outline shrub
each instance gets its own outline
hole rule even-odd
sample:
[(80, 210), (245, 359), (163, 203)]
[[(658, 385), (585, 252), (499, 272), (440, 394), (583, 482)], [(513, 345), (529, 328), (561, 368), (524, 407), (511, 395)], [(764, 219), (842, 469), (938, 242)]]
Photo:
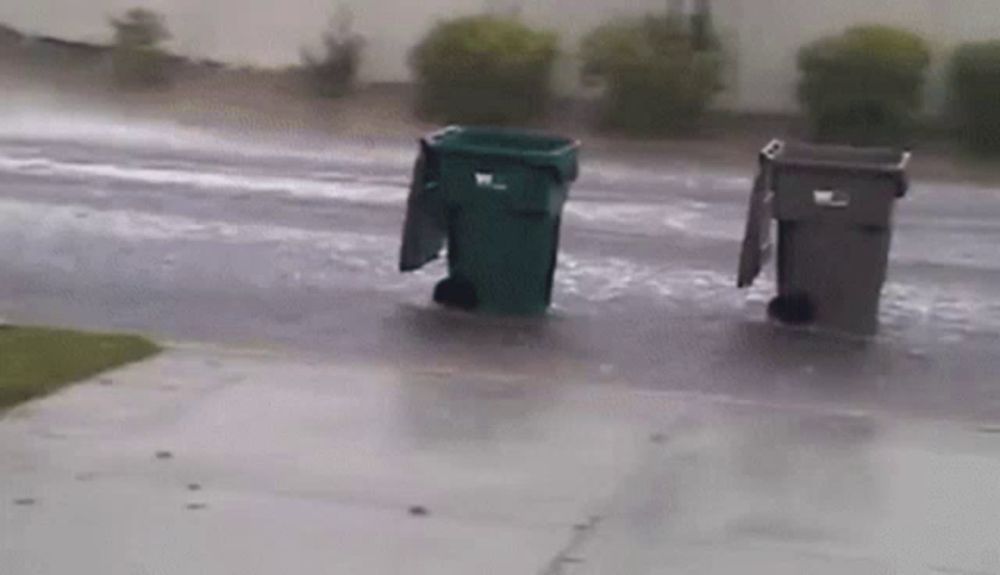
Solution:
[(951, 97), (962, 135), (967, 145), (974, 151), (994, 153), (1000, 152), (1000, 40), (963, 45), (954, 54), (950, 71)]
[(455, 19), (437, 25), (412, 53), (411, 64), (417, 78), (418, 94), (418, 113), (425, 117), (448, 122), (505, 124), (527, 120), (542, 114), (547, 108), (551, 95), (551, 74), (557, 51), (557, 37), (551, 33), (532, 29), (514, 18), (495, 16), (474, 16)]
[(813, 137), (818, 140), (859, 145), (898, 144), (905, 142), (921, 107), (926, 73), (930, 63), (930, 51), (924, 40), (908, 31), (882, 26), (864, 26), (850, 29), (839, 36), (822, 39), (803, 48), (799, 53), (798, 66), (801, 73), (798, 95), (808, 117)]
[(641, 135), (658, 135), (690, 131), (697, 126), (713, 97), (721, 88), (721, 58), (713, 47), (717, 45), (714, 38), (707, 42), (702, 29), (697, 40), (690, 32), (684, 20), (669, 16), (648, 16), (641, 19), (620, 21), (599, 27), (584, 38), (581, 49), (585, 75), (603, 79), (605, 88), (602, 110), (603, 123), (607, 127)]
[(114, 43), (112, 53), (112, 63), (115, 80), (120, 86), (132, 88), (149, 88), (159, 86), (168, 82), (170, 57), (162, 48), (162, 44), (171, 37), (163, 17), (156, 13), (145, 9), (136, 8), (128, 11), (120, 18), (112, 18), (111, 23), (114, 29)]
[(322, 38), (322, 52), (317, 55), (305, 49), (302, 54), (303, 65), (309, 75), (310, 80), (319, 94), (325, 97), (342, 97), (349, 93), (354, 86), (361, 60), (364, 43), (364, 39), (353, 31), (353, 16), (347, 11), (342, 10), (337, 14)]

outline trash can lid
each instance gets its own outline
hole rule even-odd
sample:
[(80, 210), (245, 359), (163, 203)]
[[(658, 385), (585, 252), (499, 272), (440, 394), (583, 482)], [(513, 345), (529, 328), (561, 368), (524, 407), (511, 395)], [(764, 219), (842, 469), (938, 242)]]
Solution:
[(910, 160), (910, 151), (903, 149), (876, 147), (864, 148), (839, 145), (819, 145), (772, 140), (761, 152), (764, 158), (778, 165), (849, 170), (854, 171), (901, 172), (905, 170)]
[(878, 147), (868, 147), (864, 148), (840, 145), (820, 145), (800, 143), (791, 143), (774, 139), (760, 153), (761, 162), (778, 169), (786, 168), (812, 170), (834, 171), (875, 176), (888, 176), (895, 179), (897, 184), (897, 197), (903, 197), (908, 190), (909, 185), (906, 175), (906, 170), (911, 157), (910, 151), (905, 149)]
[(423, 143), (430, 148), (442, 152), (522, 161), (531, 165), (556, 169), (564, 180), (573, 181), (577, 175), (577, 152), (580, 146), (579, 141), (559, 136), (498, 128), (451, 126), (423, 137)]

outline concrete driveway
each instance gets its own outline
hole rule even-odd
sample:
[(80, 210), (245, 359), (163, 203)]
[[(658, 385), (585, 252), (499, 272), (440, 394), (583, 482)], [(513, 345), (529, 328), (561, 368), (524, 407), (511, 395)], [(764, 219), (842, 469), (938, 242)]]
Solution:
[(685, 393), (639, 390), (624, 385), (447, 370), (403, 371), (276, 356), (188, 348), (69, 389), (54, 397), (17, 408), (0, 421), (0, 564), (9, 575), (105, 575), (151, 573), (554, 574), (907, 573), (1000, 574), (1000, 423), (903, 418), (878, 412)]

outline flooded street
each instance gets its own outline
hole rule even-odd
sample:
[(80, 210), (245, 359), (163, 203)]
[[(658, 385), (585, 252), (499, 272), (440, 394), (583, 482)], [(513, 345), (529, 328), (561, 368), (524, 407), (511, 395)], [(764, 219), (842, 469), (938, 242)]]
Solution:
[(11, 128), (0, 144), (0, 312), (17, 320), (145, 331), (171, 339), (283, 348), (326, 358), (407, 366), (464, 366), (529, 375), (569, 374), (650, 388), (867, 404), (950, 415), (994, 416), (1000, 413), (1000, 389), (995, 384), (1000, 326), (1000, 197), (994, 189), (919, 181), (898, 205), (889, 276), (882, 304), (882, 335), (868, 346), (779, 329), (764, 322), (764, 306), (774, 291), (771, 268), (748, 294), (735, 289), (735, 273), (751, 171), (708, 169), (667, 158), (659, 165), (583, 156), (583, 174), (566, 206), (552, 315), (535, 321), (484, 318), (442, 311), (429, 302), (433, 284), (445, 274), (442, 262), (414, 275), (400, 275), (396, 267), (410, 166), (417, 146), (408, 142), (331, 141), (267, 145), (171, 126), (70, 124), (61, 131), (28, 137)]

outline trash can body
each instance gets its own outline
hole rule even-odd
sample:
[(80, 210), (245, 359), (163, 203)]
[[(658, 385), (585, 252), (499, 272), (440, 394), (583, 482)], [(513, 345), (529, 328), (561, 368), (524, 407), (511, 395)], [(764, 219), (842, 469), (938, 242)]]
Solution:
[(804, 295), (812, 302), (813, 324), (835, 331), (867, 335), (877, 332), (881, 292), (886, 275), (891, 233), (888, 229), (869, 228), (845, 229), (842, 225), (820, 221), (803, 222), (779, 221), (777, 264), (779, 297), (789, 298)]
[(777, 260), (778, 298), (785, 301), (808, 302), (808, 322), (829, 330), (869, 336), (876, 332), (882, 288), (885, 281), (892, 235), (894, 202), (908, 191), (905, 169), (910, 155), (904, 151), (826, 146), (789, 145), (773, 142), (765, 149), (763, 167), (771, 191), (769, 215), (778, 221)]
[(551, 303), (553, 279), (559, 245), (561, 214), (571, 184), (577, 177), (577, 142), (563, 138), (503, 130), (479, 128), (448, 128), (424, 138), (423, 145), (437, 169), (436, 187), (441, 195), (447, 232), (449, 281), (458, 281), (474, 289), (475, 310), (499, 314), (528, 315), (543, 313)]

